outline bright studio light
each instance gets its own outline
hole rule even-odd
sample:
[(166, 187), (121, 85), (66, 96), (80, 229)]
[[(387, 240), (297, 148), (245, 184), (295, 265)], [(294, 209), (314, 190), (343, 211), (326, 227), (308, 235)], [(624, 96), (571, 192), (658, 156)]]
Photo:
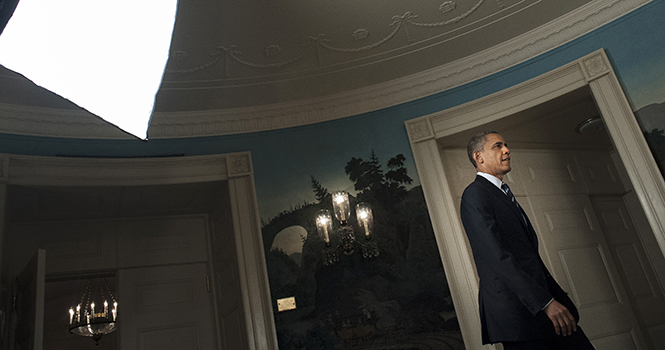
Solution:
[(0, 64), (25, 76), (36, 84), (64, 97), (96, 115), (141, 138), (145, 138), (157, 91), (160, 85), (168, 55), (176, 13), (177, 0), (128, 0), (106, 1), (74, 0), (21, 0), (0, 38)]

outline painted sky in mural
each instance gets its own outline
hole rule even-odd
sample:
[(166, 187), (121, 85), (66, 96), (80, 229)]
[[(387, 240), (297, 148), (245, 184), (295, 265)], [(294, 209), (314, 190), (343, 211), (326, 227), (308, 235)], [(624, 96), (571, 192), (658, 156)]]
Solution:
[(281, 212), (304, 202), (315, 202), (310, 176), (314, 176), (328, 191), (344, 190), (354, 194), (353, 184), (343, 170), (352, 157), (368, 159), (373, 149), (384, 166), (391, 157), (402, 154), (406, 157), (405, 165), (414, 182), (410, 187), (419, 185), (418, 179), (405, 128), (401, 129), (395, 128), (393, 123), (382, 122), (383, 115), (377, 111), (361, 118), (349, 118), (279, 131), (272, 132), (283, 137), (271, 137), (281, 140), (261, 150), (252, 152), (253, 158), (260, 157), (260, 166), (270, 170), (255, 172), (257, 191), (260, 195), (259, 207), (261, 218), (266, 222)]
[[(611, 35), (603, 36), (604, 40), (603, 46), (609, 48), (609, 57), (615, 67), (618, 77), (628, 96), (633, 110), (637, 111), (648, 105), (665, 103), (665, 35), (665, 21), (657, 16), (633, 16), (625, 19), (631, 30), (611, 30)], [(640, 120), (640, 124), (645, 131), (650, 131), (655, 128), (665, 130), (665, 115), (661, 118), (651, 118), (647, 120)]]

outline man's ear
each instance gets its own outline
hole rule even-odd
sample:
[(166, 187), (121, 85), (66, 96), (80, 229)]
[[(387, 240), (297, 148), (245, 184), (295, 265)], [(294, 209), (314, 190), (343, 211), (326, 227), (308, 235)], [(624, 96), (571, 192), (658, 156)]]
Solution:
[(483, 163), (483, 159), (480, 152), (477, 151), (473, 153), (473, 157), (477, 164)]

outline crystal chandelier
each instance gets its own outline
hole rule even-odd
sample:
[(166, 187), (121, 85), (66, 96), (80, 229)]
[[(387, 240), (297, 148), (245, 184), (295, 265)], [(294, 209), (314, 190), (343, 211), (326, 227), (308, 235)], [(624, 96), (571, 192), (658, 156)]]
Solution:
[(70, 333), (82, 336), (91, 337), (97, 345), (104, 334), (108, 334), (114, 332), (117, 328), (116, 320), (118, 315), (118, 302), (113, 296), (105, 279), (100, 280), (97, 285), (98, 289), (93, 287), (93, 281), (91, 278), (87, 283), (79, 304), (69, 309), (70, 322), (69, 329)]
[[(379, 250), (377, 244), (371, 241), (371, 236), (374, 224), (372, 210), (368, 203), (358, 203), (356, 206), (356, 217), (358, 225), (364, 234), (365, 238), (364, 242), (357, 243), (356, 236), (353, 226), (348, 223), (351, 212), (348, 193), (343, 191), (333, 193), (332, 198), (334, 215), (340, 224), (335, 232), (333, 229), (333, 221), (329, 210), (325, 209), (319, 210), (316, 215), (316, 220), (317, 230), (320, 237), (325, 243), (325, 247), (322, 252), (322, 257), (324, 265), (330, 265), (339, 261), (340, 255), (340, 251), (346, 255), (350, 255), (354, 253), (356, 245), (359, 244), (364, 258), (373, 258), (379, 256)], [(337, 235), (339, 240), (339, 244), (332, 246), (331, 239), (333, 234)]]

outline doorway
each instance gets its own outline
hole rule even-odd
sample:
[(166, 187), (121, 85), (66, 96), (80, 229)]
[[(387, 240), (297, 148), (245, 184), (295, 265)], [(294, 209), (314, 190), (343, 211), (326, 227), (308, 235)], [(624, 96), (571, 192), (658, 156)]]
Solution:
[[(0, 185), (0, 203), (6, 206), (6, 222), (0, 228), (2, 247), (2, 262), (0, 310), (12, 310), (12, 291), (15, 277), (35, 250), (44, 251), (44, 271), (36, 281), (59, 276), (116, 271), (120, 309), (119, 315), (118, 348), (134, 347), (140, 337), (140, 348), (198, 348), (277, 348), (254, 188), (251, 156), (247, 151), (232, 154), (184, 157), (133, 158), (89, 158), (0, 155), (0, 165), (5, 171), (4, 183)], [(0, 348), (16, 348), (8, 335), (11, 327), (0, 319)], [(43, 322), (34, 317), (35, 333), (42, 340)], [(164, 322), (179, 326), (176, 331), (167, 331), (168, 326)], [(206, 344), (196, 341), (201, 334), (209, 340)], [(205, 319), (205, 326), (200, 326), (191, 319)], [(151, 322), (140, 321), (138, 316), (151, 316)], [(186, 306), (188, 315), (172, 305)], [(30, 303), (34, 307), (44, 306), (42, 301)], [(168, 312), (181, 317), (161, 317)], [(65, 309), (64, 329), (69, 320)]]
[[(600, 50), (551, 72), (499, 93), (426, 117), (407, 122), (407, 128), (444, 263), (455, 302), (463, 310), (460, 323), (468, 348), (480, 348), (480, 325), (477, 316), (477, 279), (470, 250), (458, 214), (460, 191), (473, 180), (475, 173), (463, 149), (471, 135), (486, 129), (499, 131), (509, 143), (515, 159), (521, 162), (510, 174), (511, 187), (533, 221), (537, 221), (541, 253), (558, 281), (568, 289), (586, 314), (588, 332), (598, 349), (658, 349), (662, 341), (663, 321), (640, 310), (643, 297), (662, 306), (664, 277), (657, 271), (662, 270), (665, 247), (663, 227), (664, 215), (665, 184), (641, 135), (639, 128), (604, 52)], [(584, 121), (595, 116), (602, 116), (607, 131), (580, 136), (574, 129)], [(633, 239), (627, 239), (628, 233), (616, 229), (622, 221), (625, 226), (633, 227)], [(638, 275), (632, 272), (639, 268), (643, 271), (637, 280), (629, 280)], [(623, 212), (626, 220), (615, 220)], [(578, 269), (574, 266), (592, 266), (588, 269)], [(603, 181), (616, 183), (614, 188)], [(610, 321), (604, 324), (595, 320)]]
[(439, 140), (442, 161), (455, 202), (459, 203), (465, 187), (475, 179), (475, 172), (466, 155), (466, 142), (475, 134), (484, 130), (493, 130), (502, 134), (511, 148), (512, 171), (503, 179), (508, 183), (539, 234), (540, 253), (549, 269), (578, 306), (581, 316), (580, 324), (598, 349), (660, 349), (665, 347), (658, 335), (649, 333), (649, 329), (665, 325), (665, 303), (664, 294), (656, 274), (656, 266), (665, 266), (665, 260), (659, 253), (648, 255), (640, 235), (653, 238), (650, 228), (640, 224), (645, 212), (630, 204), (634, 192), (629, 181), (624, 181), (625, 167), (616, 160), (614, 147), (601, 121), (589, 128), (587, 120), (595, 121), (599, 114), (588, 87), (583, 87), (540, 105), (501, 119)]

